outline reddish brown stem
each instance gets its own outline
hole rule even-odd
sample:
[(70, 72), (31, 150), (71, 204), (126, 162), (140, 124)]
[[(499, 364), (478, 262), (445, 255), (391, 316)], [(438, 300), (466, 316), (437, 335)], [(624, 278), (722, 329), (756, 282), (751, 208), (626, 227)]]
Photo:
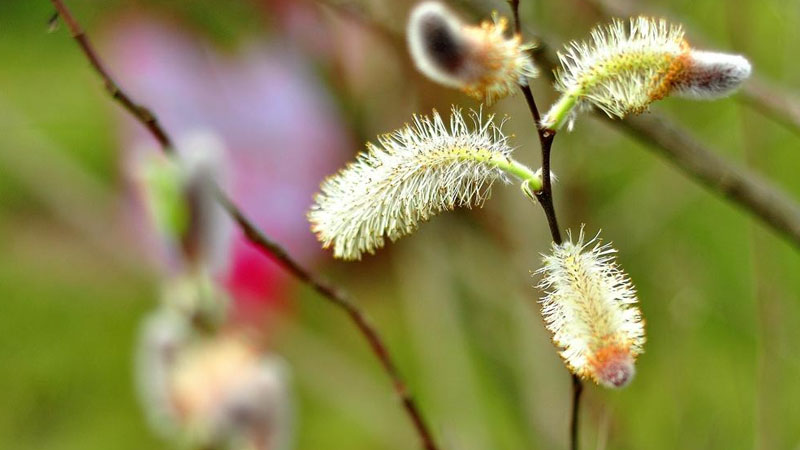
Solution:
[(61, 0), (50, 0), (65, 23), (71, 35), (77, 42), (93, 69), (101, 78), (108, 93), (140, 122), (144, 125), (165, 151), (171, 152), (173, 147), (171, 140), (154, 115), (150, 110), (136, 103), (124, 92), (110, 75), (94, 50), (85, 33), (80, 25)]

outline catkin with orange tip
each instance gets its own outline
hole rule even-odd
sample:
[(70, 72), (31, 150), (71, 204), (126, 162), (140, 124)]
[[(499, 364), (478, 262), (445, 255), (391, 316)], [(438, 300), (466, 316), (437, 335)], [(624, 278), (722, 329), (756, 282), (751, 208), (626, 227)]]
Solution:
[(626, 386), (632, 379), (635, 373), (635, 359), (642, 353), (645, 340), (644, 320), (638, 307), (636, 291), (628, 276), (619, 268), (614, 259), (616, 251), (608, 244), (603, 245), (595, 238), (585, 243), (582, 229), (576, 242), (569, 240), (561, 244), (553, 244), (552, 253), (543, 257), (544, 266), (536, 272), (543, 276), (539, 286), (545, 294), (540, 301), (545, 323), (569, 370), (582, 378), (589, 378), (606, 387), (619, 388)]
[(560, 67), (556, 72), (556, 89), (563, 94), (544, 116), (541, 125), (552, 130), (557, 130), (566, 124), (570, 129), (579, 111), (594, 107), (613, 117), (621, 118), (646, 111), (651, 103), (670, 95), (694, 99), (717, 99), (733, 93), (751, 74), (751, 65), (743, 56), (695, 50), (686, 41), (683, 28), (661, 19), (634, 17), (628, 22), (616, 19), (607, 25), (597, 27), (591, 32), (590, 39), (582, 42), (572, 41), (559, 55)]

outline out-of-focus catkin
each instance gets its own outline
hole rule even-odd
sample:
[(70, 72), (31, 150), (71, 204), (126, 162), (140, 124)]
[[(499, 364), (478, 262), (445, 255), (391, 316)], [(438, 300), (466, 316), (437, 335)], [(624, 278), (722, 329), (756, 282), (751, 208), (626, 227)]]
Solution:
[(527, 52), (532, 46), (523, 43), (519, 34), (507, 38), (508, 20), (495, 15), (492, 21), (485, 21), (476, 26), (466, 25), (444, 5), (438, 2), (422, 2), (413, 9), (409, 20), (407, 30), (408, 45), (413, 60), (420, 71), (431, 79), (444, 85), (460, 89), (469, 95), (490, 104), (499, 99), (515, 93), (520, 83), (527, 83), (527, 78), (535, 78), (538, 73)]
[(198, 130), (180, 137), (177, 141), (177, 152), (173, 156), (146, 152), (137, 164), (136, 179), (149, 214), (154, 224), (171, 249), (178, 250), (183, 271), (204, 270), (221, 271), (227, 263), (229, 242), (232, 236), (232, 225), (221, 205), (216, 202), (217, 184), (224, 185), (226, 169), (225, 150), (221, 141), (213, 132)]
[(634, 363), (638, 355), (642, 353), (645, 340), (644, 321), (638, 307), (635, 289), (629, 278), (614, 261), (615, 250), (608, 244), (603, 245), (595, 238), (585, 243), (582, 229), (576, 242), (569, 240), (559, 245), (554, 244), (552, 253), (543, 257), (544, 266), (536, 272), (543, 276), (539, 286), (545, 294), (541, 300), (542, 312), (547, 327), (553, 336), (553, 340), (570, 371), (583, 378), (590, 378), (599, 384), (613, 388), (622, 388), (630, 382), (635, 372)]
[(197, 333), (184, 316), (167, 307), (156, 312), (145, 322), (140, 340), (137, 362), (137, 374), (142, 402), (153, 427), (166, 437), (182, 443), (189, 448), (263, 449), (284, 450), (292, 447), (293, 416), (288, 368), (282, 359), (261, 350), (239, 333), (223, 333), (213, 336)]

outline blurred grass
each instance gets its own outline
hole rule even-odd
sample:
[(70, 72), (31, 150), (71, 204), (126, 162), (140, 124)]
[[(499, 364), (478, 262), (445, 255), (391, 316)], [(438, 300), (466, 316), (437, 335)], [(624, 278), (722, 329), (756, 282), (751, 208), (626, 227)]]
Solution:
[[(665, 162), (604, 124), (583, 118), (574, 133), (561, 135), (555, 143), (556, 202), (565, 227), (598, 230), (620, 250), (620, 261), (637, 284), (648, 326), (648, 343), (633, 384), (619, 393), (588, 387), (582, 424), (585, 448), (641, 449), (706, 448), (788, 449), (800, 446), (800, 355), (800, 254), (737, 208), (697, 186)], [(432, 424), (449, 449), (561, 448), (564, 444), (569, 380), (542, 327), (529, 274), (550, 244), (542, 216), (512, 188), (499, 188), (483, 211), (445, 215), (366, 262), (328, 265), (332, 277), (351, 289), (389, 338), (389, 342)], [(117, 232), (98, 246), (42, 199), (48, 189), (71, 189), (69, 180), (41, 179), (42, 191), (23, 181), (19, 159), (7, 156), (33, 148), (16, 122), (2, 120), (0, 128), (0, 244), (0, 385), (5, 387), (0, 410), (0, 449), (163, 448), (145, 426), (132, 389), (132, 353), (139, 320), (156, 302), (154, 277)], [(120, 183), (110, 103), (66, 33), (45, 34), (48, 2), (2, 1), (0, 9), (0, 104), (61, 151), (115, 200)], [(278, 329), (275, 347), (293, 364), (299, 407), (298, 448), (405, 449), (415, 440), (384, 376), (344, 317), (299, 287), (295, 310)], [(795, 55), (800, 36), (800, 4), (787, 1), (671, 1), (642, 4), (642, 12), (671, 14), (710, 45), (748, 54), (760, 76), (799, 91), (800, 64)], [(767, 176), (798, 199), (800, 192), (798, 138), (733, 100), (702, 104), (668, 99), (657, 106), (717, 150)], [(173, 1), (159, 4), (160, 11), (188, 21), (225, 45), (235, 46), (234, 34), (261, 33), (253, 5), (241, 1), (228, 3)], [(568, 38), (583, 36), (594, 21), (571, 2), (538, 3), (523, 9), (531, 23)], [(523, 103), (517, 98), (500, 103), (499, 110), (510, 113), (520, 158), (536, 165), (536, 145)], [(396, 110), (447, 109), (453, 93), (404, 83), (391, 96), (409, 99)], [(374, 136), (404, 116), (372, 98), (359, 113), (365, 136)], [(129, 2), (76, 2), (76, 11), (90, 30)], [(114, 224), (114, 205), (72, 200), (98, 220)], [(398, 79), (378, 64), (370, 72), (372, 82)], [(24, 166), (53, 169), (44, 152)], [(121, 253), (134, 253), (133, 265), (116, 260), (106, 244)], [(541, 104), (553, 99), (546, 85), (535, 86)], [(401, 13), (406, 6), (383, 6), (379, 10)]]

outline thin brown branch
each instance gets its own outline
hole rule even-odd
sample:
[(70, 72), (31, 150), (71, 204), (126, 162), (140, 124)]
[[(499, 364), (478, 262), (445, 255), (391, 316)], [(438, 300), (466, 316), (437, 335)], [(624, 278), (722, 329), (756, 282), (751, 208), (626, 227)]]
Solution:
[[(532, 116), (539, 140), (542, 147), (546, 146), (545, 139), (545, 131), (539, 125), (541, 121), (540, 113), (530, 87), (527, 83), (519, 86), (522, 92)], [(522, 28), (519, 13), (519, 0), (508, 0), (513, 16), (515, 27), (515, 33), (522, 36)]]
[(797, 94), (789, 93), (770, 86), (761, 80), (753, 79), (746, 84), (741, 91), (740, 96), (743, 102), (767, 117), (771, 118), (796, 134), (800, 135), (800, 101)]
[[(531, 113), (540, 143), (542, 166), (542, 190), (536, 193), (537, 199), (547, 219), (553, 242), (558, 245), (562, 244), (562, 238), (553, 201), (551, 177), (551, 151), (556, 132), (542, 127), (539, 112), (529, 85), (527, 83), (520, 86)], [(572, 384), (572, 399), (570, 413), (569, 446), (570, 450), (577, 450), (579, 446), (578, 424), (580, 409), (580, 399), (583, 388), (582, 380), (576, 375), (572, 373), (571, 378)], [(522, 34), (521, 22), (519, 14), (519, 0), (509, 0), (515, 25), (515, 33)]]
[(579, 433), (579, 408), (581, 395), (583, 391), (583, 384), (579, 377), (573, 374), (572, 377), (572, 402), (570, 426), (570, 450), (578, 450), (579, 446), (578, 431)]
[(553, 202), (552, 186), (550, 172), (551, 149), (555, 134), (549, 130), (545, 130), (542, 134), (544, 138), (541, 148), (542, 160), (542, 190), (536, 193), (536, 197), (544, 212), (547, 219), (553, 242), (558, 245), (562, 244), (562, 239)]
[[(416, 404), (389, 353), (384, 341), (365, 315), (352, 301), (344, 291), (317, 277), (297, 263), (282, 247), (270, 239), (252, 222), (245, 215), (222, 191), (217, 191), (218, 200), (239, 226), (251, 243), (255, 245), (300, 281), (308, 285), (324, 298), (345, 312), (366, 340), (385, 371), (392, 381), (394, 388), (422, 443), (422, 447), (427, 450), (436, 450), (437, 446)], [(153, 114), (147, 109), (133, 101), (120, 87), (108, 72), (79, 24), (62, 0), (50, 0), (65, 23), (94, 70), (102, 79), (109, 94), (150, 131), (165, 152), (173, 152), (172, 141)]]
[[(547, 218), (553, 240), (557, 245), (562, 243), (561, 235), (557, 220), (553, 202), (550, 163), (550, 158), (552, 145), (556, 132), (552, 130), (545, 129), (540, 126), (540, 114), (531, 90), (527, 83), (520, 86), (534, 121), (534, 126), (537, 132), (540, 144), (542, 163), (542, 175), (543, 183), (542, 190), (536, 194), (538, 200)], [(509, 5), (511, 9), (515, 25), (515, 32), (520, 35), (522, 30), (519, 12), (519, 0), (509, 0)]]
[(146, 108), (136, 103), (119, 87), (95, 52), (80, 24), (74, 17), (61, 0), (50, 0), (54, 7), (67, 26), (71, 35), (77, 42), (93, 69), (101, 78), (108, 93), (126, 109), (133, 116), (144, 125), (165, 151), (170, 152), (173, 147), (170, 139), (153, 113)]
[(515, 34), (521, 34), (521, 22), (519, 12), (519, 0), (508, 0), (509, 5), (512, 11), (513, 18), (515, 27)]

